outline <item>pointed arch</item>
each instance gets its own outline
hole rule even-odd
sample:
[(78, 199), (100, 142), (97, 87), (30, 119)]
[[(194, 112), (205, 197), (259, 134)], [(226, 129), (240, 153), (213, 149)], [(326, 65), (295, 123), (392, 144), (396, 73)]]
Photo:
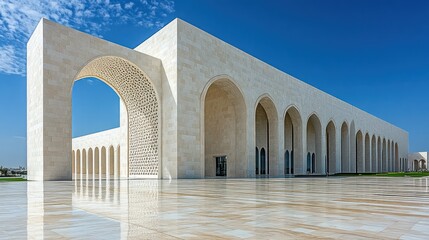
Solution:
[(379, 135), (377, 142), (377, 172), (381, 172), (383, 171), (382, 166), (382, 143), (381, 138)]
[(386, 140), (387, 139), (383, 138), (382, 145), (382, 172), (386, 172), (388, 171), (387, 166), (387, 160), (386, 162), (387, 158), (386, 153), (387, 153), (386, 144)]
[(226, 177), (243, 177), (247, 176), (247, 168), (248, 166), (246, 154), (247, 112), (243, 95), (239, 86), (228, 76), (222, 75), (211, 79), (205, 88), (201, 96), (201, 105), (202, 111), (201, 115), (202, 141), (205, 147), (201, 149), (204, 162), (203, 166), (203, 175), (207, 177), (212, 177), (216, 176), (216, 164), (215, 156), (226, 156)]
[(288, 170), (285, 169), (285, 174), (295, 174), (295, 169), (302, 169), (304, 164), (303, 162), (303, 158), (302, 154), (303, 150), (302, 141), (302, 120), (301, 115), (298, 109), (294, 106), (290, 106), (285, 112), (284, 117), (284, 151), (289, 151), (290, 155), (288, 163), (285, 155), (285, 167), (287, 163), (289, 166)]
[(365, 136), (365, 153), (364, 168), (364, 172), (368, 172), (367, 173), (371, 172), (371, 150), (370, 145), (371, 147), (370, 137), (368, 133), (366, 133)]
[(386, 171), (389, 172), (391, 171), (392, 165), (392, 150), (390, 142), (390, 139), (388, 139), (387, 142), (387, 150), (386, 159), (387, 157), (386, 164)]
[(377, 172), (377, 148), (376, 139), (375, 135), (372, 135), (371, 144), (371, 172)]
[(101, 149), (100, 170), (100, 179), (105, 179), (106, 177), (107, 171), (106, 166), (107, 168), (107, 154), (106, 150), (107, 151), (105, 146), (104, 145)]
[(327, 124), (326, 129), (326, 154), (327, 158), (326, 163), (326, 170), (327, 174), (335, 174), (336, 172), (337, 159), (336, 152), (336, 128), (334, 123), (332, 120)]
[(95, 147), (94, 154), (94, 174), (95, 176), (93, 177), (97, 179), (100, 178), (100, 152), (98, 147)]
[(93, 177), (94, 163), (93, 152), (92, 148), (89, 148), (88, 151), (88, 158), (87, 160), (88, 164), (88, 168), (87, 175), (89, 175), (88, 177), (94, 178)]
[(349, 173), (350, 171), (350, 166), (349, 147), (349, 129), (346, 121), (344, 121), (341, 128), (341, 172), (344, 173)]
[(358, 130), (357, 134), (356, 135), (356, 165), (355, 170), (356, 168), (356, 173), (363, 173), (364, 171), (364, 153), (363, 136), (361, 130)]
[(81, 177), (87, 178), (88, 177), (87, 168), (88, 170), (87, 159), (87, 153), (85, 147), (82, 151), (82, 156), (81, 156), (82, 161), (81, 168)]
[(272, 98), (267, 94), (263, 94), (258, 100), (255, 107), (255, 142), (257, 147), (264, 148), (266, 149), (266, 167), (265, 172), (261, 167), (260, 171), (264, 172), (268, 175), (278, 175), (283, 173), (283, 169), (278, 169), (279, 162), (278, 155), (278, 118), (277, 109)]
[(307, 126), (306, 130), (307, 138), (307, 152), (310, 152), (312, 157), (312, 162), (311, 173), (321, 174), (325, 172), (322, 154), (322, 128), (320, 120), (316, 113), (312, 113), (307, 120)]

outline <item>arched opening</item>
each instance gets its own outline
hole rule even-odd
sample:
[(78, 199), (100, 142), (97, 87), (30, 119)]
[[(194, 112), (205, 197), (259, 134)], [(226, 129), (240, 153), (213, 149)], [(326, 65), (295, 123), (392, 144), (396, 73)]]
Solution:
[(387, 172), (388, 170), (387, 171), (386, 155), (386, 141), (383, 137), (382, 150), (382, 172)]
[(356, 168), (356, 173), (360, 173), (364, 172), (364, 158), (363, 139), (362, 132), (359, 130), (356, 135), (356, 165), (355, 170)]
[(204, 113), (203, 117), (204, 141), (204, 173), (206, 177), (214, 177), (218, 175), (217, 172), (220, 168), (227, 171), (221, 176), (230, 177), (245, 177), (247, 173), (246, 144), (246, 108), (244, 99), (238, 87), (229, 79), (223, 78), (217, 80), (210, 84), (203, 98)]
[(391, 158), (392, 160), (391, 151), (391, 144), (389, 139), (387, 142), (387, 171), (389, 171), (390, 173), (391, 169), (391, 162), (392, 164)]
[(321, 141), (322, 140), (321, 133), (321, 124), (319, 118), (314, 114), (312, 114), (309, 118), (307, 122), (307, 152), (310, 152), (312, 155), (311, 169), (311, 173), (315, 173), (322, 174), (325, 170), (323, 164), (322, 152)]
[(94, 166), (93, 152), (92, 148), (89, 148), (88, 151), (88, 160), (87, 158), (88, 164), (88, 169), (87, 174), (89, 178), (93, 178), (94, 176), (93, 170), (94, 170), (93, 166)]
[(95, 179), (99, 179), (100, 177), (100, 152), (98, 147), (96, 147), (94, 151), (94, 172), (95, 176), (94, 177)]
[(426, 161), (424, 159), (420, 159), (420, 169), (418, 170), (422, 171), (426, 170)]
[(377, 144), (377, 159), (378, 163), (377, 172), (381, 172), (383, 171), (382, 168), (382, 146), (381, 139), (382, 138), (378, 137)]
[(413, 162), (413, 167), (414, 171), (417, 171), (415, 172), (419, 171), (420, 167), (419, 169), (419, 162), (416, 158)]
[(107, 166), (106, 160), (107, 162), (106, 153), (106, 148), (103, 146), (101, 149), (101, 157), (100, 162), (101, 160), (100, 169), (101, 167), (100, 172), (100, 179), (105, 179), (106, 177), (106, 171), (107, 173), (106, 164)]
[(108, 157), (109, 155), (108, 167), (109, 171), (108, 172), (109, 177), (112, 178), (114, 177), (115, 163), (114, 165), (115, 161), (115, 154), (113, 146), (110, 146), (109, 148), (109, 152)]
[(354, 172), (353, 173), (357, 172), (356, 165), (357, 167), (357, 162), (356, 155), (357, 157), (356, 150), (356, 135), (355, 124), (353, 120), (350, 125), (350, 134), (349, 132), (350, 140), (350, 172)]
[[(117, 112), (123, 114), (123, 118), (120, 121), (121, 129), (120, 140), (121, 144), (126, 150), (122, 152), (122, 158), (127, 159), (126, 164), (127, 170), (123, 173), (125, 177), (133, 178), (142, 177), (160, 177), (160, 150), (159, 139), (160, 115), (159, 100), (152, 83), (144, 72), (138, 67), (129, 61), (119, 57), (109, 56), (105, 56), (94, 59), (86, 64), (78, 73), (71, 87), (73, 90), (73, 84), (85, 79), (90, 84), (95, 84), (97, 79), (101, 81), (117, 94), (119, 102), (116, 106), (121, 106), (120, 109), (116, 107)], [(95, 118), (98, 126), (102, 127), (100, 115)], [(100, 168), (102, 173), (107, 174), (105, 168)], [(101, 159), (101, 163), (106, 167), (106, 162)], [(105, 148), (103, 153), (107, 154)]]
[(370, 139), (368, 132), (365, 136), (365, 165), (364, 172), (371, 172), (371, 156)]
[(371, 141), (371, 172), (377, 172), (377, 156), (376, 143), (376, 139), (375, 135), (373, 135)]
[[(285, 174), (295, 174), (295, 169), (298, 168), (302, 169), (303, 165), (302, 156), (302, 122), (301, 117), (298, 111), (295, 107), (290, 107), (286, 112), (284, 120), (284, 151), (288, 151), (290, 153), (287, 170), (285, 169)], [(286, 157), (285, 159), (285, 165), (286, 167)]]
[(81, 175), (81, 179), (84, 178), (88, 178), (88, 174), (87, 169), (88, 169), (87, 156), (86, 149), (84, 149), (82, 150), (82, 154), (81, 158), (82, 156)]
[(348, 173), (350, 172), (349, 163), (349, 130), (346, 122), (343, 122), (341, 129), (341, 172), (344, 173)]
[(256, 107), (255, 120), (256, 140), (255, 138), (256, 147), (260, 148), (262, 154), (262, 148), (266, 149), (266, 162), (264, 166), (262, 164), (263, 159), (261, 154), (259, 174), (276, 175), (283, 174), (282, 170), (278, 169), (278, 122), (277, 111), (275, 106), (273, 102), (269, 97), (266, 96), (261, 98)]
[(326, 165), (327, 163), (326, 169), (326, 173), (329, 174), (335, 174), (336, 172), (336, 161), (337, 163), (336, 154), (336, 134), (334, 122), (330, 121), (327, 126), (326, 129), (326, 154), (327, 158)]
[(403, 159), (401, 158), (398, 160), (400, 161), (399, 164), (399, 170), (400, 172), (404, 172), (404, 170)]

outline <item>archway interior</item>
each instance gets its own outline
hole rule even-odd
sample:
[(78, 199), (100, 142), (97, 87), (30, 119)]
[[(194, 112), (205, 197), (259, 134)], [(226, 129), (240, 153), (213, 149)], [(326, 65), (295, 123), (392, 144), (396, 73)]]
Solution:
[(160, 115), (159, 100), (152, 83), (143, 71), (135, 65), (128, 61), (122, 58), (113, 56), (105, 56), (94, 59), (83, 67), (76, 77), (76, 79), (80, 79), (90, 77), (96, 77), (101, 79), (114, 89), (120, 97), (126, 109), (125, 132), (121, 134), (121, 153), (124, 153), (121, 164), (121, 176), (132, 178), (140, 178), (142, 177), (155, 178), (159, 177), (160, 161), (160, 129)]
[(373, 135), (371, 141), (371, 172), (376, 172), (378, 171), (377, 166), (377, 160), (376, 143), (376, 139), (375, 135)]
[[(72, 92), (72, 136), (73, 138), (100, 132), (114, 128), (120, 127), (120, 99), (116, 92), (108, 85), (100, 79), (92, 77), (78, 79), (73, 85)], [(95, 142), (81, 148), (81, 154), (80, 163), (76, 164), (77, 159), (72, 154), (72, 177), (76, 179), (81, 178), (89, 179), (87, 178), (97, 179), (100, 177), (109, 177), (101, 175), (100, 170), (100, 158), (98, 148), (94, 152), (94, 149), (100, 145)], [(103, 163), (103, 166), (110, 166), (113, 170), (113, 166)], [(79, 166), (79, 171), (75, 168)]]
[(329, 174), (335, 174), (336, 172), (336, 161), (337, 163), (336, 154), (336, 134), (334, 122), (330, 121), (327, 126), (326, 129), (326, 157), (327, 155), (326, 164), (326, 173)]
[(392, 160), (391, 151), (391, 144), (389, 139), (387, 142), (387, 158), (386, 165), (387, 163), (386, 170), (387, 171), (391, 171), (391, 158)]
[[(255, 141), (256, 147), (260, 148), (259, 167), (259, 175), (267, 175), (271, 174), (274, 175), (283, 174), (284, 168), (279, 169), (278, 154), (278, 120), (276, 107), (272, 101), (269, 97), (263, 97), (258, 103), (256, 108), (255, 117)], [(262, 158), (262, 149), (264, 149), (265, 156)]]
[(387, 172), (388, 171), (387, 169), (386, 154), (386, 141), (387, 140), (383, 139), (382, 146), (382, 170), (383, 172)]
[(365, 136), (365, 157), (364, 172), (368, 173), (371, 172), (371, 159), (370, 138), (368, 133), (366, 133)]
[(364, 163), (363, 140), (362, 132), (360, 131), (358, 131), (356, 135), (356, 173), (360, 173), (364, 172)]
[(348, 127), (346, 122), (345, 121), (342, 125), (341, 130), (341, 171), (344, 173), (348, 173), (350, 172), (349, 165), (349, 132)]
[[(307, 161), (307, 168), (307, 172), (312, 173), (316, 173), (320, 174), (324, 172), (322, 161), (322, 156), (321, 139), (322, 141), (321, 132), (321, 124), (319, 118), (314, 114), (308, 119), (307, 126), (307, 152), (311, 157), (311, 161)], [(311, 166), (308, 166), (309, 162)]]
[(381, 172), (383, 171), (382, 166), (382, 144), (381, 139), (382, 138), (378, 137), (377, 142), (377, 172)]
[(246, 160), (246, 113), (244, 100), (240, 91), (229, 79), (220, 79), (210, 85), (206, 93), (204, 100), (204, 145), (205, 177), (212, 177), (218, 176), (227, 177), (243, 177), (247, 175), (246, 168), (247, 165)]
[(256, 147), (261, 149), (259, 161), (257, 161), (255, 166), (257, 175), (262, 175), (269, 174), (269, 159), (270, 155), (266, 156), (266, 150), (264, 149), (269, 149), (269, 123), (267, 115), (265, 109), (259, 103), (256, 109)]
[(298, 111), (292, 106), (286, 113), (284, 120), (284, 155), (285, 153), (284, 160), (284, 174), (296, 174), (296, 168), (302, 168), (303, 164), (302, 157), (302, 122), (301, 117)]

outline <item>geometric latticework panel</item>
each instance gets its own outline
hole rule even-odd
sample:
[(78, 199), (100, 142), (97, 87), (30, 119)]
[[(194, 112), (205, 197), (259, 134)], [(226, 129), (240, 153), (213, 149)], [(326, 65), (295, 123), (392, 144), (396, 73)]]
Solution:
[(159, 137), (158, 120), (159, 105), (154, 88), (151, 83), (145, 75), (139, 68), (122, 58), (106, 56), (93, 60), (84, 67), (77, 76), (77, 79), (88, 77), (96, 77), (104, 81), (114, 89), (124, 102), (127, 110), (128, 118), (128, 141), (129, 147), (128, 160), (128, 168), (129, 176), (137, 176), (158, 175), (158, 168), (159, 164), (158, 153)]

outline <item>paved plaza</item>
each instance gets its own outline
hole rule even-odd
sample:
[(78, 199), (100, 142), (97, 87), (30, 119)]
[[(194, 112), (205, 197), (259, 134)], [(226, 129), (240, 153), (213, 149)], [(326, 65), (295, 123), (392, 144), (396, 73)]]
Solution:
[(19, 182), (1, 183), (0, 206), (0, 239), (39, 239), (43, 238), (56, 239), (263, 239), (327, 239), (331, 238), (344, 239), (429, 239), (429, 178), (343, 177), (324, 178), (231, 179), (159, 180), (86, 181), (64, 182)]

